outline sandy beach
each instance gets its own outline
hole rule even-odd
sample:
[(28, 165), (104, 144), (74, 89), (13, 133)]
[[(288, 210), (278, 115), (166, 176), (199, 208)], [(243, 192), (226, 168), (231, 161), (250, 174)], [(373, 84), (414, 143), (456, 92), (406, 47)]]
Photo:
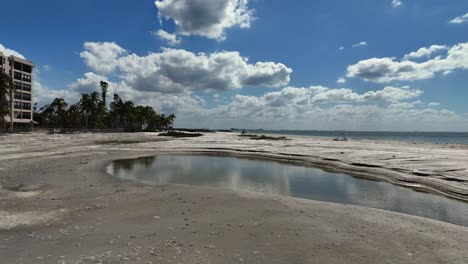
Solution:
[(106, 167), (112, 160), (153, 155), (160, 153), (207, 153), (278, 160), (347, 173), (360, 177), (377, 179), (462, 200), (468, 200), (468, 145), (440, 145), (421, 143), (362, 140), (336, 141), (326, 138), (288, 136), (289, 140), (254, 140), (240, 137), (233, 133), (207, 133), (202, 137), (186, 139), (161, 138), (155, 133), (121, 134), (86, 134), (52, 135), (36, 133), (0, 136), (0, 255), (3, 263), (468, 263), (468, 228), (428, 219), (369, 208), (313, 201), (270, 195), (191, 186), (148, 186), (114, 178), (106, 173)]

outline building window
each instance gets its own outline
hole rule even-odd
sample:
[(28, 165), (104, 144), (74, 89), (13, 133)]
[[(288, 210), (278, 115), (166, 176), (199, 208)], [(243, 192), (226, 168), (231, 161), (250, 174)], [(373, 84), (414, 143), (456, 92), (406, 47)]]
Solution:
[(14, 94), (14, 99), (21, 99), (21, 92), (19, 92), (15, 91)]
[(27, 74), (23, 74), (22, 76), (22, 80), (24, 81), (31, 82), (31, 76)]
[(21, 71), (22, 69), (22, 64), (18, 62), (14, 62), (14, 69)]
[(28, 65), (23, 65), (22, 68), (23, 71), (28, 73), (32, 73), (32, 67)]
[(21, 109), (21, 102), (14, 101), (14, 109)]
[(31, 119), (31, 113), (29, 112), (23, 112), (22, 115), (22, 119)]
[(22, 74), (18, 72), (14, 72), (14, 79), (17, 80), (21, 80), (22, 78)]
[(21, 119), (21, 112), (17, 111), (14, 111), (14, 118), (19, 119)]
[(31, 94), (23, 93), (22, 96), (22, 100), (31, 101)]
[(22, 109), (25, 110), (31, 110), (31, 104), (29, 103), (22, 103)]
[(31, 86), (32, 85), (23, 83), (22, 86), (22, 90), (25, 91), (31, 92)]

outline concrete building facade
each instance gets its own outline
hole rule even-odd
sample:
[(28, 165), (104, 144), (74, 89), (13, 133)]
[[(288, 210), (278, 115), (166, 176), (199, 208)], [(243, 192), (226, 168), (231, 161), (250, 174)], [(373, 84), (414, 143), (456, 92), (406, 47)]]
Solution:
[(35, 66), (32, 62), (15, 56), (6, 56), (0, 51), (0, 71), (10, 76), (13, 84), (13, 91), (9, 91), (7, 98), (10, 106), (10, 114), (4, 117), (7, 122), (11, 122), (11, 117), (13, 117), (13, 122), (15, 125), (24, 126), (33, 122), (32, 103), (32, 86), (33, 70)]

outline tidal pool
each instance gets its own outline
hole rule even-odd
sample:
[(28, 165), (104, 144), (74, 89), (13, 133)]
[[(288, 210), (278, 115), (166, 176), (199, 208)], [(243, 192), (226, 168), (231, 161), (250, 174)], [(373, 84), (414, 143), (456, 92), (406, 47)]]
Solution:
[(149, 157), (114, 161), (108, 168), (108, 172), (113, 176), (124, 179), (137, 181), (145, 184), (154, 185), (181, 184), (222, 188), (240, 191), (244, 190), (289, 196), (321, 201), (356, 205), (376, 208), (434, 219), (464, 226), (468, 226), (468, 203), (429, 193), (418, 192), (411, 189), (384, 182), (368, 180), (354, 177), (346, 174), (329, 172), (319, 169), (263, 160), (202, 155), (160, 155)]

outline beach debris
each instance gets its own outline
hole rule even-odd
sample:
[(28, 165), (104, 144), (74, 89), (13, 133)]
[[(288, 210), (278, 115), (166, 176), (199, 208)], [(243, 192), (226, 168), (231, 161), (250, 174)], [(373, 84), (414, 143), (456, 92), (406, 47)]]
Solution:
[(176, 138), (193, 137), (199, 137), (204, 135), (200, 133), (178, 132), (176, 131), (170, 131), (165, 133), (161, 133), (157, 136), (166, 136)]
[(205, 248), (210, 249), (215, 249), (216, 248), (215, 245), (208, 245), (206, 246), (205, 247)]
[(290, 140), (290, 139), (284, 136), (276, 136), (278, 137), (272, 136), (263, 135), (247, 134), (242, 134), (238, 136), (241, 137), (245, 137), (254, 140)]
[(107, 204), (101, 203), (98, 203), (94, 204), (95, 205), (85, 207), (86, 210), (96, 209), (100, 209), (107, 208), (108, 206)]
[(333, 141), (348, 141), (348, 139), (344, 136), (342, 137), (338, 137), (333, 139)]

